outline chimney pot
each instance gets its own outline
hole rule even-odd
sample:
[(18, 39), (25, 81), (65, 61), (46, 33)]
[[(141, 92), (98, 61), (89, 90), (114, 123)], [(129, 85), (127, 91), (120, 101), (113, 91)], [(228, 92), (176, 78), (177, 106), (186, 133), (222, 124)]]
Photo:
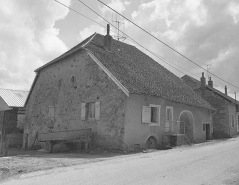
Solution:
[(227, 95), (227, 86), (225, 86), (225, 95)]
[(109, 37), (110, 33), (109, 34), (110, 31), (110, 26), (111, 25), (107, 24), (107, 34)]
[(112, 39), (113, 39), (110, 35), (110, 26), (111, 25), (107, 24), (107, 33), (104, 37), (104, 48), (109, 51), (111, 51)]
[(208, 85), (211, 87), (213, 87), (213, 80), (212, 82), (211, 77), (209, 77)]
[(206, 80), (204, 76), (204, 72), (202, 72), (201, 83), (201, 89), (203, 97), (206, 89)]

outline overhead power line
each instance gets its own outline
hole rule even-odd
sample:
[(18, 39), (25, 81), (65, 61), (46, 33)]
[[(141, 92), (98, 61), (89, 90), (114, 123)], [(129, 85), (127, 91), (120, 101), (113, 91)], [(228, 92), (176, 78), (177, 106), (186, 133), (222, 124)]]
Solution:
[[(207, 70), (201, 66), (187, 57), (183, 54), (178, 51), (167, 44), (156, 37), (143, 28), (138, 25), (132, 21), (128, 19), (128, 18), (121, 14), (120, 13), (109, 6), (101, 1), (102, 0), (97, 0), (101, 3), (110, 9), (118, 14), (125, 19), (130, 22), (137, 27), (142, 30), (149, 35), (163, 44), (181, 56), (186, 59), (190, 62), (194, 64), (199, 67), (205, 71)], [(216, 75), (209, 71), (207, 72), (219, 79), (230, 85), (232, 85), (232, 86), (237, 88), (238, 90), (239, 88), (239, 87), (236, 86), (229, 82), (228, 82), (220, 77)]]
[[(199, 78), (201, 78), (200, 77), (194, 74), (189, 71), (188, 71), (180, 66), (175, 64), (167, 59), (151, 51), (140, 44), (132, 38), (125, 33), (120, 30), (120, 32), (126, 36), (130, 41), (138, 45), (139, 46), (152, 54), (163, 62), (165, 63), (176, 70), (183, 74), (187, 74), (184, 72), (183, 72), (175, 67), (171, 65), (171, 63), (176, 66), (196, 77)], [(65, 7), (80, 15), (93, 22), (101, 26), (102, 27), (106, 28), (107, 27), (103, 25), (98, 22), (97, 22), (81, 13), (60, 2), (56, 0), (53, 0)], [(82, 4), (95, 13), (104, 20), (108, 23), (112, 25), (112, 26), (116, 28), (115, 26), (111, 24), (111, 23), (96, 12), (88, 6), (79, 0)], [(112, 31), (115, 33), (117, 32)]]
[[(123, 34), (129, 39), (133, 42), (146, 50), (155, 56), (162, 61), (176, 70), (183, 74), (186, 74), (173, 66), (168, 62), (166, 60), (168, 59), (165, 59), (162, 57), (154, 53), (143, 46), (137, 42), (132, 38), (120, 30), (119, 31)], [(106, 27), (90, 18), (79, 12), (60, 2), (56, 0), (53, 0), (60, 4), (67, 8), (68, 8), (78, 14), (97, 24), (98, 24), (103, 27), (106, 28)], [(115, 28), (117, 29), (117, 27), (112, 24), (106, 19), (99, 14), (87, 5), (81, 1), (79, 0), (82, 4), (92, 11), (104, 20)], [(117, 32), (112, 31), (115, 33)]]
[[(164, 62), (176, 70), (182, 73), (182, 74), (186, 74), (184, 73), (178, 69), (174, 67), (163, 59), (161, 56), (161, 58), (156, 54), (151, 51), (140, 44), (128, 35), (120, 30), (118, 28), (118, 31), (119, 31), (134, 42), (135, 43), (149, 52), (158, 58), (162, 61)], [(117, 27), (110, 23), (110, 21), (109, 21), (102, 16), (98, 13), (83, 2), (81, 0), (77, 0), (80, 2), (86, 7), (90, 10), (96, 14), (104, 20), (109, 24), (115, 28), (117, 29)]]

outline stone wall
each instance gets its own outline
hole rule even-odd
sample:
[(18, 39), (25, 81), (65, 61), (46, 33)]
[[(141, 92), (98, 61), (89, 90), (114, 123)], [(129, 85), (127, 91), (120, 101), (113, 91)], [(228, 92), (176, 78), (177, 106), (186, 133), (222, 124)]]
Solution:
[(230, 137), (229, 125), (228, 104), (230, 103), (220, 96), (212, 92), (213, 91), (206, 90), (205, 92), (204, 99), (210, 103), (216, 110), (216, 114), (215, 112), (212, 117), (213, 123), (213, 137), (216, 138), (221, 138)]
[[(41, 71), (32, 92), (26, 108), (26, 118), (25, 133), (29, 135), (29, 143), (30, 145), (33, 141), (37, 132), (60, 131), (87, 128), (91, 128), (93, 133), (93, 140), (94, 144), (106, 147), (121, 149), (122, 147), (122, 139), (124, 135), (124, 109), (126, 96), (116, 85), (100, 68), (87, 54), (85, 51), (81, 51), (66, 58), (59, 62), (49, 66)], [(100, 102), (100, 120), (81, 120), (81, 103)], [(49, 116), (49, 106), (54, 106), (54, 112), (55, 116), (53, 120)]]

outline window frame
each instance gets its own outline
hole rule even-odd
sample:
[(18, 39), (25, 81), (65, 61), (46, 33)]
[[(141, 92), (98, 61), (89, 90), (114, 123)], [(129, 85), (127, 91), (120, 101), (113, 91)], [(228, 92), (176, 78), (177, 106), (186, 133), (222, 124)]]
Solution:
[[(96, 110), (95, 112), (95, 106), (96, 108), (95, 102), (87, 102), (85, 105), (85, 110), (86, 108), (85, 115), (86, 120), (95, 120), (96, 119), (95, 114)], [(91, 111), (94, 110), (93, 113), (94, 113), (94, 117), (89, 117), (90, 113), (90, 111)], [(92, 106), (90, 108), (90, 104), (91, 105), (94, 105), (93, 108), (92, 110)]]
[(149, 104), (150, 110), (151, 108), (151, 112), (150, 117), (152, 114), (152, 108), (157, 108), (157, 110), (158, 122), (151, 122), (152, 118), (151, 116), (150, 119), (150, 126), (160, 126), (160, 119), (161, 105)]
[[(173, 106), (166, 106), (166, 115), (165, 113), (166, 117), (166, 121), (173, 121), (174, 120), (173, 117), (174, 117), (173, 114)], [(172, 120), (168, 120), (167, 117), (168, 119), (168, 110), (167, 112), (168, 109), (171, 110), (172, 116)]]
[[(100, 109), (101, 111), (100, 106), (100, 102), (98, 101), (94, 102), (81, 103), (81, 120), (100, 120), (100, 116), (101, 114)], [(94, 111), (93, 114), (94, 112), (94, 117), (90, 117), (88, 116), (92, 114), (89, 113), (93, 110)], [(94, 105), (95, 106), (90, 106), (90, 105)]]
[[(149, 104), (148, 106), (144, 106), (143, 104), (141, 114), (142, 115), (141, 118), (141, 122), (147, 124), (149, 124), (149, 126), (160, 126), (161, 119), (160, 121), (161, 113), (160, 115), (161, 109), (161, 105)], [(156, 114), (157, 112), (157, 118), (158, 122), (151, 122), (152, 112), (152, 108), (157, 108)]]
[(48, 108), (48, 115), (50, 120), (53, 121), (55, 120), (55, 106), (51, 105), (49, 105)]

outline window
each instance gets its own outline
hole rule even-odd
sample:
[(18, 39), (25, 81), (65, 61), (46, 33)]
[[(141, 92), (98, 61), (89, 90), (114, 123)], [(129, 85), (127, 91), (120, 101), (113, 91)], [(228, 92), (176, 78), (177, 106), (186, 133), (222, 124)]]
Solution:
[(72, 76), (70, 80), (71, 84), (72, 87), (76, 89), (77, 87), (77, 83), (75, 77), (76, 76)]
[(173, 127), (173, 107), (171, 106), (166, 106), (166, 119), (165, 128), (165, 132), (173, 132), (174, 128)]
[(166, 106), (166, 121), (173, 121), (173, 107), (169, 106)]
[(95, 118), (95, 103), (87, 103), (86, 106), (86, 118), (90, 119)]
[(159, 125), (160, 123), (160, 107), (162, 106), (158, 105), (155, 105), (151, 104), (148, 106), (143, 106), (142, 109), (142, 122), (145, 123), (149, 123), (151, 125)]
[(99, 120), (100, 118), (100, 102), (91, 102), (87, 103), (82, 103), (81, 108), (81, 119), (84, 120), (88, 120), (92, 119)]
[(54, 106), (49, 106), (49, 117), (52, 121), (53, 120), (55, 119), (55, 110)]

